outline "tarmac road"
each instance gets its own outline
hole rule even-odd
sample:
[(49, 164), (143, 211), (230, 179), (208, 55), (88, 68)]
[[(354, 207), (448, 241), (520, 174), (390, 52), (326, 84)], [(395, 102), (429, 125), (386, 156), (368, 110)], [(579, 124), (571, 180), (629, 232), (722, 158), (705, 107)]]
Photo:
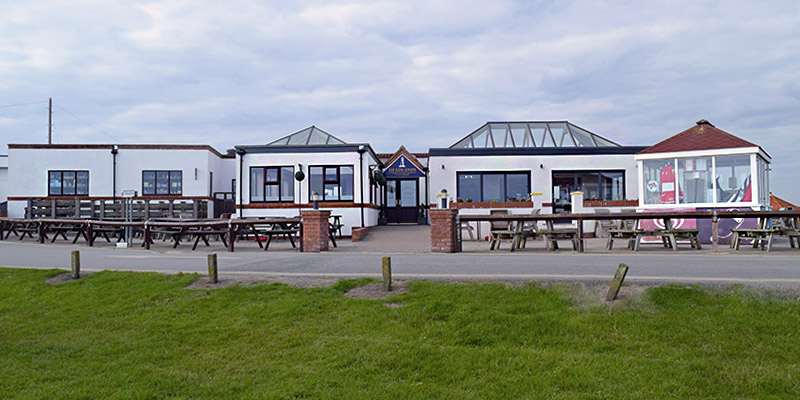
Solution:
[[(381, 277), (381, 256), (392, 256), (393, 275), (396, 279), (505, 280), (532, 280), (609, 282), (620, 262), (631, 266), (625, 282), (644, 284), (678, 283), (721, 284), (739, 284), (785, 288), (800, 288), (800, 251), (764, 254), (759, 252), (716, 254), (687, 251), (652, 253), (617, 252), (613, 253), (506, 253), (479, 254), (471, 253), (449, 254), (380, 254), (332, 252), (315, 254), (285, 250), (225, 252), (217, 247), (220, 274), (247, 274), (271, 276), (336, 277)], [(54, 268), (69, 269), (71, 250), (81, 250), (81, 269), (85, 271), (112, 270), (145, 271), (168, 273), (186, 272), (207, 273), (207, 251), (192, 251), (158, 252), (139, 249), (93, 248), (79, 245), (55, 244), (40, 245), (34, 242), (0, 241), (0, 266), (23, 268)]]

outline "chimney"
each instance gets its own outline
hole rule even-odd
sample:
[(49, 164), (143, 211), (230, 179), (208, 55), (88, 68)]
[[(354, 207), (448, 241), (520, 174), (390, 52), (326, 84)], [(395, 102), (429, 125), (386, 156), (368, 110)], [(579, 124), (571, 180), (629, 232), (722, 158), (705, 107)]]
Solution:
[(708, 121), (704, 119), (702, 119), (698, 121), (695, 123), (699, 126), (703, 125), (707, 125), (713, 127), (715, 126)]

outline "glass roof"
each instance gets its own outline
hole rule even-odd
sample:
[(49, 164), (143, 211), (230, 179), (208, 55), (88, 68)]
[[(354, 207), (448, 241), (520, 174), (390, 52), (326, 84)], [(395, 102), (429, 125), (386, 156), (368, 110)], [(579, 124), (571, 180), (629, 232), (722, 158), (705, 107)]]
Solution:
[(338, 144), (346, 144), (345, 142), (314, 126), (312, 126), (267, 144), (267, 146), (298, 146), (315, 145)]
[(566, 121), (544, 121), (540, 122), (488, 122), (449, 148), (526, 148), (549, 147), (619, 147), (620, 145)]

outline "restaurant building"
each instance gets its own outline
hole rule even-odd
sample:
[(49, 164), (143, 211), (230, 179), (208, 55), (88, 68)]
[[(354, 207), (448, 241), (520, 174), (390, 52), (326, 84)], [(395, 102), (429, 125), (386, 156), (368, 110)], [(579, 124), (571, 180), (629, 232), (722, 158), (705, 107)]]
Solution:
[[(154, 201), (171, 199), (209, 201), (208, 217), (231, 213), (238, 217), (297, 216), (300, 210), (316, 206), (339, 216), (345, 237), (354, 229), (382, 224), (427, 224), (427, 209), (441, 207), (459, 208), (464, 214), (486, 214), (499, 209), (512, 213), (551, 213), (592, 212), (597, 209), (686, 210), (717, 208), (765, 208), (769, 206), (769, 155), (758, 146), (723, 131), (703, 120), (693, 127), (651, 147), (622, 145), (568, 121), (521, 121), (487, 122), (448, 148), (430, 148), (428, 153), (412, 153), (402, 146), (393, 153), (376, 153), (369, 143), (348, 143), (313, 125), (262, 145), (239, 145), (224, 155), (205, 145), (8, 145), (9, 184), (3, 185), (3, 160), (0, 156), (0, 196), (8, 195), (9, 216), (24, 217), (29, 199), (78, 199), (114, 200), (124, 190), (136, 190), (140, 198)], [(594, 227), (586, 225), (583, 230), (591, 232)]]
[(113, 202), (121, 197), (123, 191), (136, 191), (138, 201), (167, 202), (197, 202), (203, 206), (205, 216), (215, 216), (213, 199), (219, 196), (233, 198), (234, 155), (225, 155), (206, 145), (135, 145), (127, 144), (113, 145), (91, 144), (9, 144), (8, 149), (8, 163), (10, 167), (8, 179), (8, 212), (10, 217), (24, 217), (33, 200), (61, 200), (72, 199)]

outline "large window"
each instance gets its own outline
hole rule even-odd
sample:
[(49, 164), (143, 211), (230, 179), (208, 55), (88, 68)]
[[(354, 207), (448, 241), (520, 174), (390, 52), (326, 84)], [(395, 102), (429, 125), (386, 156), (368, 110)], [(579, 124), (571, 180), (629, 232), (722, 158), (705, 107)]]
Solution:
[(250, 202), (294, 202), (294, 167), (290, 166), (286, 167), (250, 167)]
[(354, 201), (354, 166), (309, 166), (310, 176), (309, 182), (311, 198), (313, 199), (313, 194), (318, 194), (321, 201)]
[(712, 162), (710, 157), (692, 158), (678, 159), (679, 196), (678, 197), (680, 203), (709, 203), (713, 202), (713, 186), (711, 178), (712, 174)]
[(89, 192), (89, 171), (48, 171), (48, 177), (49, 185), (48, 194), (51, 196), (88, 196)]
[(561, 204), (565, 204), (571, 202), (570, 193), (577, 191), (583, 192), (585, 200), (625, 200), (625, 190), (624, 171), (619, 170), (601, 171), (595, 170), (593, 171), (554, 171), (552, 176), (553, 188), (553, 195), (554, 203)]
[(182, 171), (149, 170), (151, 171), (142, 171), (142, 195), (182, 195)]
[(457, 197), (464, 201), (482, 202), (499, 201), (512, 201), (526, 199), (530, 192), (530, 172), (457, 172)]
[(644, 204), (675, 204), (675, 161), (671, 159), (669, 160), (648, 160), (643, 162), (644, 196)]
[(718, 203), (748, 202), (752, 201), (751, 184), (750, 155), (734, 155), (732, 156), (716, 156), (716, 175), (717, 199)]
[(755, 201), (763, 205), (768, 204), (768, 163), (757, 156), (756, 170), (758, 179), (758, 186), (753, 188), (751, 173), (751, 155), (738, 155), (714, 156), (686, 158), (646, 160), (642, 161), (643, 171), (644, 204), (650, 205), (671, 204), (751, 203)]

